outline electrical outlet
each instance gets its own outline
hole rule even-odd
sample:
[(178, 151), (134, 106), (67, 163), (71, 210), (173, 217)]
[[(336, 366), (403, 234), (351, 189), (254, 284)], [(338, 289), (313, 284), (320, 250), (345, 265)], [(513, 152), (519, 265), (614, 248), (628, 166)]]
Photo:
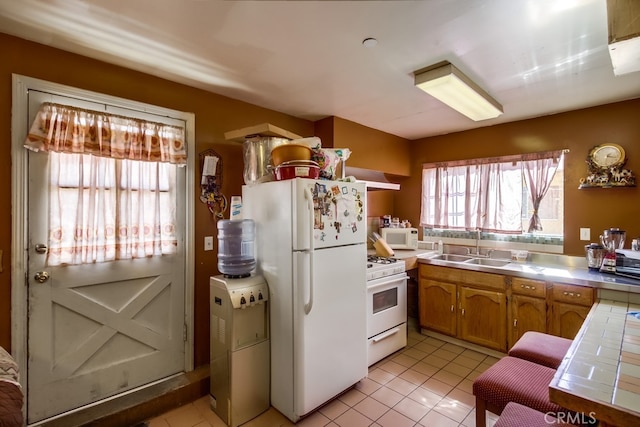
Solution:
[(213, 250), (213, 236), (205, 236), (204, 241), (204, 249), (205, 251), (209, 251)]
[(585, 241), (589, 241), (590, 239), (590, 228), (580, 228), (580, 240)]

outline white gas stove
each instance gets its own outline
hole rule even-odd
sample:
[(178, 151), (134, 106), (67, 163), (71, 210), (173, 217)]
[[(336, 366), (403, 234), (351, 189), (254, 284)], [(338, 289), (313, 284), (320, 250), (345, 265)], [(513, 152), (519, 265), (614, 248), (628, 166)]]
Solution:
[(366, 273), (367, 295), (367, 322), (368, 360), (369, 366), (376, 362), (406, 346), (407, 342), (407, 275), (405, 271), (405, 261), (396, 259), (374, 256), (368, 256)]
[(382, 257), (374, 255), (369, 255), (367, 259), (366, 280), (368, 281), (388, 276), (405, 272), (405, 265), (404, 261), (388, 257)]

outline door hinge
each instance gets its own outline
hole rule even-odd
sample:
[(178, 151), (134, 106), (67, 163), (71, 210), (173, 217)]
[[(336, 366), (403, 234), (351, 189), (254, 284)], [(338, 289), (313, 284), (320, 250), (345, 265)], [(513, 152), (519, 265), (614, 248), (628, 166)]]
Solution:
[(186, 323), (184, 323), (183, 326), (183, 341), (186, 342), (187, 340), (188, 333), (188, 328)]

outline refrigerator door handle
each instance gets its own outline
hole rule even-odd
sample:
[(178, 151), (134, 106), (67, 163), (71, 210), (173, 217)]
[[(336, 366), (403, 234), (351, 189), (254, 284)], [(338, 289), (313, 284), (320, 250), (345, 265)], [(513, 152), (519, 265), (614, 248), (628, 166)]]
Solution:
[(309, 217), (310, 221), (309, 226), (310, 233), (309, 240), (309, 250), (308, 250), (310, 259), (309, 270), (309, 301), (304, 306), (304, 311), (307, 315), (310, 313), (313, 306), (314, 271), (314, 208), (313, 195), (311, 192), (310, 188), (305, 188), (304, 192), (308, 207), (310, 212)]

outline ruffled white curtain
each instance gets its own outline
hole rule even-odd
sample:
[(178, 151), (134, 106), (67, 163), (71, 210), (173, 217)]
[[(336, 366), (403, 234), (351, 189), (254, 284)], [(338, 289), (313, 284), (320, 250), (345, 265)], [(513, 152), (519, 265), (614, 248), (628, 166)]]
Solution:
[[(172, 254), (177, 252), (177, 240), (175, 223), (176, 205), (176, 163), (186, 160), (186, 152), (159, 149), (164, 143), (159, 133), (156, 138), (150, 137), (149, 129), (155, 128), (161, 131), (162, 127), (135, 120), (136, 126), (118, 127), (126, 122), (125, 118), (44, 103), (24, 145), (28, 148), (49, 151), (49, 230), (47, 262), (48, 266), (83, 264)], [(185, 133), (174, 128), (174, 135)], [(101, 139), (98, 134), (110, 135)], [(178, 146), (175, 140), (169, 145)]]
[(427, 227), (450, 229), (478, 230), (509, 234), (523, 233), (522, 221), (523, 185), (528, 188), (533, 200), (534, 208), (528, 232), (541, 230), (538, 208), (552, 181), (563, 151), (555, 151), (522, 155), (429, 164), (423, 166), (421, 210), (420, 224)]

